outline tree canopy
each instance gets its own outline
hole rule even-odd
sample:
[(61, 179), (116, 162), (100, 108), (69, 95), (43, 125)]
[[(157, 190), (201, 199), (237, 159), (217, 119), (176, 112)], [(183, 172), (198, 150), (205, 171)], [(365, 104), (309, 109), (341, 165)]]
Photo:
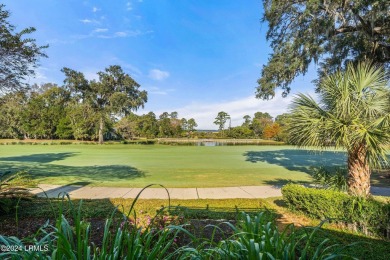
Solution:
[(256, 93), (256, 98), (267, 99), (272, 98), (275, 94), (275, 90), (279, 87), (283, 89), (283, 97), (289, 93), (292, 81), (299, 75), (303, 75), (308, 71), (309, 65), (313, 62), (317, 64), (319, 77), (318, 84), (322, 77), (345, 67), (349, 61), (363, 61), (368, 59), (385, 67), (390, 67), (390, 0), (358, 0), (354, 1), (348, 0), (314, 0), (310, 1), (302, 0), (264, 0), (264, 14), (262, 21), (267, 23), (269, 27), (266, 37), (273, 50), (267, 64), (263, 66)]
[(32, 27), (26, 28), (17, 33), (15, 30), (15, 26), (8, 21), (10, 14), (10, 12), (4, 9), (6, 5), (0, 4), (0, 91), (16, 90), (26, 86), (25, 80), (29, 76), (34, 75), (34, 68), (37, 66), (39, 58), (46, 57), (46, 54), (42, 51), (49, 46), (41, 46), (37, 45), (36, 40), (28, 36), (36, 30), (36, 29)]
[(126, 73), (124, 73), (121, 67), (117, 65), (107, 67), (104, 71), (97, 73), (99, 77), (99, 81), (93, 80), (89, 81), (85, 79), (84, 75), (81, 73), (68, 68), (63, 68), (66, 78), (64, 81), (66, 87), (72, 92), (74, 97), (78, 98), (82, 102), (91, 106), (99, 118), (99, 143), (103, 143), (103, 132), (106, 118), (112, 115), (128, 115), (132, 111), (144, 106), (147, 101), (147, 92), (139, 90), (140, 85)]

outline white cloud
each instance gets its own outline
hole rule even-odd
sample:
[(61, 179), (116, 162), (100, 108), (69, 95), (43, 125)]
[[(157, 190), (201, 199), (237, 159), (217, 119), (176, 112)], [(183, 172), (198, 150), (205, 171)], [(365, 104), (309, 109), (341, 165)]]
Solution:
[(137, 37), (141, 35), (152, 33), (154, 31), (149, 31), (143, 32), (138, 30), (132, 31), (119, 31), (112, 34), (103, 34), (109, 31), (108, 29), (104, 28), (99, 28), (92, 30), (89, 34), (79, 35), (73, 35), (74, 38), (79, 39), (83, 39), (90, 38), (94, 37), (104, 39), (122, 38), (131, 37)]
[(94, 7), (92, 8), (92, 12), (94, 12), (94, 13), (101, 10), (102, 9), (96, 8), (98, 7)]
[[(139, 37), (137, 36), (148, 34), (154, 32), (152, 31), (148, 31), (144, 32), (137, 30), (133, 30), (135, 31), (120, 31), (116, 32), (113, 34), (106, 34), (104, 35), (100, 34), (95, 37), (106, 39), (116, 38), (135, 37)], [(91, 34), (90, 33), (89, 37), (93, 37), (95, 35)]]
[(118, 33), (117, 31), (114, 35), (118, 37), (127, 37), (128, 36), (128, 32), (120, 31)]
[(169, 72), (160, 70), (158, 69), (153, 69), (149, 71), (149, 77), (152, 79), (159, 81), (161, 81), (169, 77), (170, 76)]
[[(248, 97), (235, 100), (221, 102), (211, 103), (194, 102), (189, 105), (180, 108), (172, 109), (166, 109), (163, 111), (177, 111), (180, 116), (187, 118), (194, 118), (199, 125), (198, 129), (217, 129), (217, 126), (213, 124), (215, 118), (220, 111), (226, 111), (231, 117), (231, 126), (237, 126), (242, 124), (244, 115), (249, 115), (253, 118), (254, 113), (259, 111), (263, 112), (267, 112), (271, 114), (271, 116), (275, 117), (280, 114), (288, 112), (288, 107), (293, 97), (292, 94), (285, 98), (281, 98), (281, 93), (277, 93), (273, 100), (266, 101), (257, 99), (253, 96)], [(158, 111), (157, 114), (162, 111)]]
[(100, 22), (96, 20), (92, 19), (86, 19), (88, 18), (84, 19), (83, 19), (79, 21), (85, 24), (100, 24)]
[(97, 28), (92, 32), (99, 33), (106, 32), (109, 30), (106, 28)]

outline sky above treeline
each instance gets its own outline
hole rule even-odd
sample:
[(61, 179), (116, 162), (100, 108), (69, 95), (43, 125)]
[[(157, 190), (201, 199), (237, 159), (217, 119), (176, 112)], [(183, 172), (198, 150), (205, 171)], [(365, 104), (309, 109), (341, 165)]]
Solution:
[(2, 1), (11, 13), (10, 22), (17, 26), (17, 30), (32, 26), (38, 30), (31, 36), (41, 45), (50, 44), (46, 52), (49, 57), (41, 60), (35, 78), (30, 78), (29, 83), (55, 83), (62, 85), (65, 76), (59, 71), (65, 66), (81, 72), (89, 79), (97, 79), (96, 73), (111, 65), (119, 65), (148, 92), (148, 101), (143, 109), (138, 110), (137, 114), (153, 111), (157, 116), (164, 112), (178, 111), (180, 117), (193, 118), (198, 122), (198, 129), (217, 129), (213, 122), (219, 110), (231, 114), (232, 126), (241, 125), (243, 121), (242, 117), (247, 114), (251, 116), (258, 111), (267, 112), (274, 116), (286, 112), (293, 95), (298, 92), (313, 93), (315, 88), (311, 82), (315, 76), (315, 67), (311, 68), (307, 76), (297, 78), (292, 86), (293, 92), (286, 98), (281, 98), (281, 91), (277, 91), (275, 98), (269, 101), (255, 99), (255, 90), (262, 66), (267, 62), (271, 49), (265, 38), (268, 27), (266, 23), (260, 23), (263, 12), (261, 0), (248, 0), (244, 1), (230, 0), (185, 0), (181, 1), (165, 0), (100, 1), (60, 0), (7, 0)]

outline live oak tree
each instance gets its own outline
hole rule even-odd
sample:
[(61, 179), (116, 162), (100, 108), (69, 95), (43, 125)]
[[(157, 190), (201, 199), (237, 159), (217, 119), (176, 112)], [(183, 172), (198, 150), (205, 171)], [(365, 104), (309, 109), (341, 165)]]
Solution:
[(147, 101), (147, 92), (139, 90), (140, 85), (132, 78), (128, 74), (124, 73), (121, 67), (117, 65), (113, 65), (98, 73), (99, 79), (97, 80), (86, 80), (82, 73), (66, 68), (62, 70), (65, 74), (66, 78), (64, 82), (66, 87), (71, 90), (74, 96), (79, 99), (79, 102), (88, 104), (95, 112), (99, 119), (98, 126), (98, 133), (99, 143), (102, 144), (104, 140), (103, 136), (105, 124), (107, 119), (114, 115), (125, 116), (129, 114), (132, 111), (144, 106)]
[(94, 139), (96, 136), (96, 130), (95, 130), (98, 126), (99, 117), (94, 109), (89, 102), (82, 103), (78, 103), (73, 100), (69, 105), (66, 110), (67, 117), (66, 118), (67, 122), (61, 122), (65, 125), (60, 127), (65, 128), (70, 128), (72, 131), (72, 135), (75, 140), (83, 140)]
[(135, 137), (140, 135), (141, 130), (139, 126), (140, 126), (140, 120), (141, 116), (139, 116), (133, 113), (130, 113), (130, 114), (118, 121), (115, 125), (116, 132), (120, 134), (121, 137), (125, 139), (132, 139)]
[(22, 114), (26, 109), (26, 105), (28, 100), (27, 94), (22, 91), (17, 91), (12, 93), (8, 93), (0, 97), (0, 136), (3, 138), (16, 138), (21, 139), (25, 137), (26, 133), (23, 129), (23, 122), (24, 122)]
[(326, 147), (333, 146), (337, 148), (343, 148), (347, 150), (348, 182), (349, 193), (361, 196), (368, 196), (370, 192), (370, 177), (372, 167), (380, 168), (387, 159), (386, 152), (390, 144), (390, 90), (385, 72), (380, 68), (376, 68), (368, 63), (362, 63), (355, 66), (349, 63), (345, 72), (339, 71), (332, 75), (326, 77), (321, 81), (319, 102), (315, 101), (312, 97), (300, 94), (293, 100), (292, 112), (289, 131), (292, 142), (301, 146), (312, 147)]
[(10, 15), (9, 11), (5, 10), (5, 5), (0, 4), (0, 91), (18, 90), (27, 86), (25, 81), (28, 76), (34, 75), (34, 68), (38, 65), (39, 58), (46, 57), (45, 53), (42, 51), (49, 46), (41, 46), (37, 45), (36, 40), (28, 36), (36, 30), (36, 29), (32, 27), (26, 28), (17, 33), (15, 30), (15, 26), (8, 21)]
[(24, 131), (28, 137), (52, 139), (57, 135), (57, 128), (61, 120), (66, 117), (65, 111), (71, 94), (66, 90), (54, 84), (44, 84), (34, 87), (29, 93), (29, 97), (23, 111), (21, 113), (23, 120), (23, 127)]
[(313, 62), (317, 64), (319, 79), (316, 84), (320, 84), (321, 78), (339, 69), (344, 68), (349, 61), (363, 61), (368, 59), (386, 68), (390, 67), (390, 0), (384, 0), (268, 0), (264, 0), (264, 14), (262, 21), (267, 23), (269, 27), (266, 37), (270, 43), (273, 51), (267, 63), (262, 69), (256, 93), (257, 98), (268, 99), (275, 95), (275, 89), (279, 87), (283, 89), (283, 97), (289, 93), (291, 82), (299, 75), (304, 75), (308, 70), (309, 65)]

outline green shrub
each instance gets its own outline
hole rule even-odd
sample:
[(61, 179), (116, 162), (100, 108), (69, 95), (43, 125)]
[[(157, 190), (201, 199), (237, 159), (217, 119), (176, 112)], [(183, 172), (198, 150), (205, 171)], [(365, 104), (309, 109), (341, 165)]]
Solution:
[(328, 219), (331, 221), (342, 224), (356, 231), (360, 231), (369, 235), (378, 235), (383, 236), (387, 234), (390, 223), (390, 204), (377, 201), (371, 198), (367, 199), (351, 196), (345, 193), (337, 191), (304, 187), (300, 185), (292, 184), (287, 184), (282, 189), (282, 193), (284, 198), (287, 202), (291, 209), (302, 212), (312, 217), (320, 219)]
[(68, 141), (62, 141), (58, 143), (61, 145), (69, 145), (74, 144), (72, 142)]

